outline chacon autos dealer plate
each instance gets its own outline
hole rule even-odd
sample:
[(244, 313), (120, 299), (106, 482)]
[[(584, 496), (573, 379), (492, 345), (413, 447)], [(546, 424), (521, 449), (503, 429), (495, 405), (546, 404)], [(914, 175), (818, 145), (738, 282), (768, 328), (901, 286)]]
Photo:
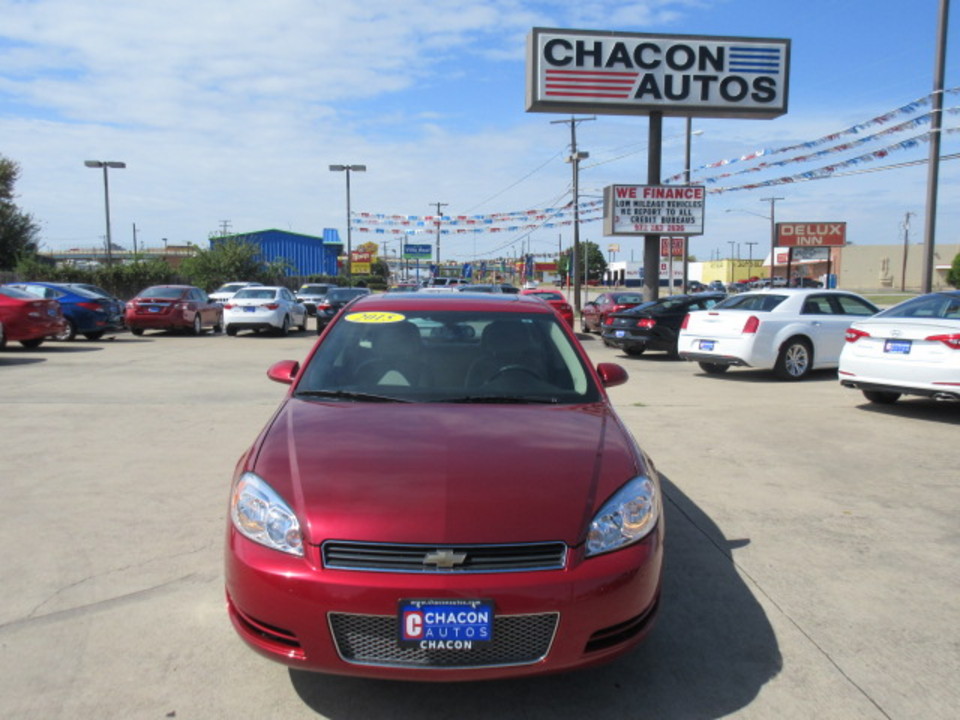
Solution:
[(467, 600), (449, 599), (441, 600), (419, 599), (400, 600), (398, 614), (399, 640), (402, 645), (409, 646), (413, 645), (423, 649), (454, 650), (471, 650), (475, 644), (490, 642), (493, 638), (493, 623), (494, 613), (493, 602), (488, 600)]

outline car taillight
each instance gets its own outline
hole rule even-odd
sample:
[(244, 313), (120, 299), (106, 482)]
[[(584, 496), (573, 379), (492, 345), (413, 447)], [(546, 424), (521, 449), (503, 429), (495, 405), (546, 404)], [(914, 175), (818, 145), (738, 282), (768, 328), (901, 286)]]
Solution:
[(852, 328), (848, 328), (845, 333), (845, 339), (847, 342), (854, 343), (860, 339), (866, 337), (870, 337), (869, 333), (861, 330)]
[(681, 329), (687, 329), (689, 320), (690, 319), (690, 315), (689, 313), (685, 315), (683, 320), (681, 324)]
[(636, 323), (637, 327), (644, 328), (653, 328), (657, 323), (656, 319), (650, 318), (642, 318)]
[(93, 311), (100, 311), (104, 308), (98, 303), (94, 302), (80, 302), (76, 305), (85, 309)]
[(224, 305), (224, 309), (231, 309), (236, 306), (229, 302)]
[(269, 310), (275, 310), (279, 308), (280, 307), (279, 303), (271, 303), (263, 306), (264, 307)]
[(615, 322), (613, 317), (608, 315), (604, 320), (604, 325), (611, 325)]
[(750, 316), (745, 323), (742, 330), (742, 334), (756, 334), (760, 325), (760, 319), (756, 316)]
[(924, 339), (928, 341), (937, 341), (942, 342), (952, 349), (960, 350), (960, 333), (956, 333), (952, 334), (946, 334), (930, 336)]

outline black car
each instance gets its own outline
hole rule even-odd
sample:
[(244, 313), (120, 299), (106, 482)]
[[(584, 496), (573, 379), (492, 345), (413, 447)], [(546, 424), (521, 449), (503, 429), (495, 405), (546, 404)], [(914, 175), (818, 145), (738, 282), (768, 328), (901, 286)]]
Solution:
[(321, 333), (324, 329), (343, 307), (358, 296), (370, 294), (370, 289), (363, 287), (335, 287), (328, 290), (326, 294), (316, 305), (317, 328), (317, 334)]
[(688, 312), (709, 309), (726, 297), (725, 293), (715, 292), (701, 292), (690, 295), (677, 295), (664, 297), (609, 316), (602, 327), (602, 338), (605, 344), (619, 348), (629, 355), (640, 355), (647, 349), (664, 351), (677, 356), (677, 339), (682, 322)]

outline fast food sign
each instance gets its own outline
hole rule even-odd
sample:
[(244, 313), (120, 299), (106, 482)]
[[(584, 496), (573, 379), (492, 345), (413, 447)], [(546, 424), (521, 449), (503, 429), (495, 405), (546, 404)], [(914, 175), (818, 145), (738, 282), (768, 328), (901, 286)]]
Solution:
[(663, 234), (688, 236), (703, 234), (705, 191), (704, 186), (667, 186), (614, 185), (604, 188), (604, 236)]
[(770, 39), (631, 33), (533, 28), (527, 39), (527, 111), (561, 113), (634, 114), (643, 115), (657, 111), (673, 116), (771, 119), (787, 112), (790, 47), (789, 39)]

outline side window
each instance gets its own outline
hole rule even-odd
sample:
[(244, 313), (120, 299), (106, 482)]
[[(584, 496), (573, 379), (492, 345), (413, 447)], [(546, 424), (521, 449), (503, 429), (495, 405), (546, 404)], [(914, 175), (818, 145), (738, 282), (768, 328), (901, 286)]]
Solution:
[(838, 314), (860, 316), (866, 317), (874, 315), (878, 310), (863, 300), (859, 298), (847, 295), (838, 295), (833, 297), (838, 307)]
[(833, 309), (830, 304), (828, 298), (821, 296), (811, 296), (805, 300), (801, 313), (805, 315), (835, 314)]

